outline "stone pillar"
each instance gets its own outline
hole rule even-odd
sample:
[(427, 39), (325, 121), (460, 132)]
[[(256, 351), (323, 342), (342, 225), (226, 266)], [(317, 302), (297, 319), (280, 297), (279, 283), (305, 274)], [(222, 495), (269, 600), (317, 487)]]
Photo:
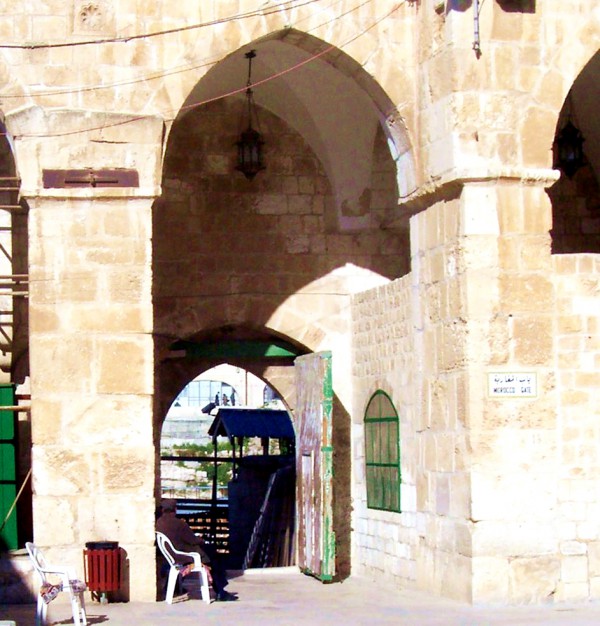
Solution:
[[(550, 181), (500, 177), (463, 181), (455, 198), (434, 204), (411, 220), (412, 274), (415, 332), (415, 368), (420, 407), (415, 418), (419, 459), (417, 494), (419, 542), (416, 580), (422, 589), (473, 603), (545, 602), (555, 591), (560, 575), (560, 561), (557, 555), (557, 459), (556, 400), (552, 330), (555, 312), (554, 290), (550, 273), (550, 204), (544, 188)], [(537, 384), (537, 395), (512, 394), (500, 398), (489, 394), (487, 384), (490, 373), (531, 373)]]
[[(557, 505), (557, 421), (553, 345), (554, 292), (550, 272), (550, 245), (551, 207), (544, 188), (548, 181), (527, 181), (507, 178), (496, 181), (481, 181), (465, 185), (461, 194), (460, 271), (464, 277), (464, 317), (468, 320), (464, 356), (470, 370), (464, 427), (468, 431), (471, 504), (469, 524), (471, 536), (472, 596), (473, 603), (535, 603), (549, 601), (555, 591), (561, 568), (557, 553), (556, 517)], [(490, 391), (488, 382), (503, 374), (510, 378), (531, 377), (531, 392), (521, 392), (515, 384), (501, 385), (505, 390)]]
[(470, 449), (465, 422), (467, 410), (465, 393), (468, 388), (468, 370), (465, 359), (468, 323), (464, 310), (465, 281), (460, 236), (460, 198), (437, 202), (411, 219), (412, 295), (413, 325), (415, 329), (413, 377), (417, 400), (414, 417), (416, 453), (416, 511), (418, 538), (416, 554), (416, 579), (419, 587), (437, 595), (444, 595), (463, 601), (470, 601), (471, 593), (470, 480)]
[[(48, 553), (50, 560), (72, 564), (83, 579), (82, 551), (87, 541), (116, 540), (126, 553), (124, 596), (134, 600), (155, 600), (154, 497), (155, 457), (153, 438), (154, 359), (152, 297), (152, 202), (159, 193), (161, 146), (164, 125), (159, 118), (101, 114), (78, 111), (46, 111), (34, 107), (8, 117), (7, 126), (15, 138), (18, 166), (22, 180), (21, 192), (29, 207), (30, 345), (34, 540)], [(139, 174), (139, 186), (79, 186), (69, 183), (61, 189), (43, 184), (43, 170), (130, 168)]]

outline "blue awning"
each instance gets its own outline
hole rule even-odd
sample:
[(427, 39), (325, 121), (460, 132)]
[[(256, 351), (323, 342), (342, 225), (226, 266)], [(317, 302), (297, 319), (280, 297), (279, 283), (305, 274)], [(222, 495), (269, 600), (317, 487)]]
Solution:
[(287, 411), (283, 410), (234, 408), (219, 407), (215, 419), (209, 429), (208, 434), (213, 437), (217, 436), (238, 437), (254, 437), (280, 439), (295, 439), (295, 434), (291, 420)]

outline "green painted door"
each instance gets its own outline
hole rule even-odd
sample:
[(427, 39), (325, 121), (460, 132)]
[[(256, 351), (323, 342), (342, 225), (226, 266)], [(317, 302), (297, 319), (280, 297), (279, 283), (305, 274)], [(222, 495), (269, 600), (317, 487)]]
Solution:
[(332, 523), (332, 480), (333, 476), (332, 415), (333, 396), (330, 352), (322, 352), (298, 357), (295, 361), (297, 399), (294, 414), (297, 437), (298, 564), (301, 570), (324, 581), (330, 581), (335, 573), (335, 534)]
[(15, 413), (11, 410), (2, 410), (1, 406), (14, 406), (14, 386), (10, 384), (0, 385), (0, 525), (2, 529), (0, 533), (0, 548), (12, 550), (18, 548), (17, 516), (15, 507), (7, 520), (6, 517), (15, 500), (16, 494)]

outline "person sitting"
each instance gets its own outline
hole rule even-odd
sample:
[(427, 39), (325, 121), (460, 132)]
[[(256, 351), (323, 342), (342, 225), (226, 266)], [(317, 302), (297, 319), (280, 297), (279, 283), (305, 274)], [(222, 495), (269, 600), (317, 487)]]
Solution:
[[(216, 595), (215, 601), (236, 601), (238, 597), (224, 590), (228, 583), (225, 571), (216, 552), (204, 543), (203, 539), (194, 533), (185, 520), (176, 517), (176, 502), (173, 498), (161, 501), (161, 513), (156, 522), (156, 530), (167, 536), (177, 550), (185, 552), (195, 552), (200, 555), (201, 561), (208, 571), (208, 575)], [(177, 562), (183, 565), (193, 562), (190, 558), (179, 555), (174, 555)]]

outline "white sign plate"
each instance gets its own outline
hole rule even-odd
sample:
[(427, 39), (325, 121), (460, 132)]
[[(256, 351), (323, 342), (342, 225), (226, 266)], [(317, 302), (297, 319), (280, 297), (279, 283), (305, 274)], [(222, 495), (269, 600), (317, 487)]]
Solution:
[(537, 397), (537, 374), (534, 372), (490, 372), (488, 375), (488, 395), (491, 397), (520, 398)]

